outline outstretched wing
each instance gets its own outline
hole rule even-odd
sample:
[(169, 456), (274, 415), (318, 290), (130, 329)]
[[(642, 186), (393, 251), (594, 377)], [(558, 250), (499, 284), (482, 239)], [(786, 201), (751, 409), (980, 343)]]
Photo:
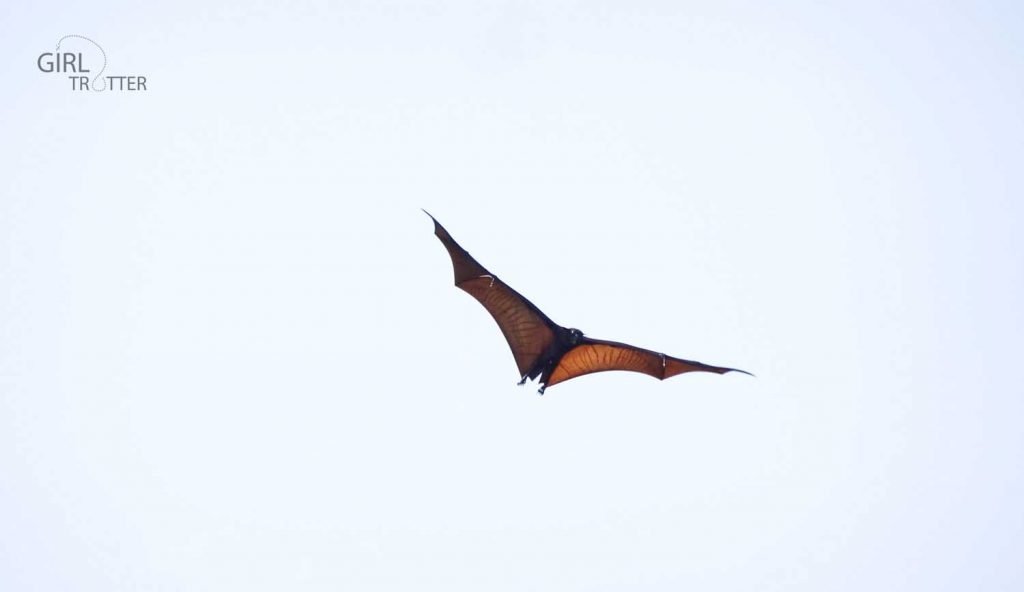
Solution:
[(748, 373), (742, 370), (708, 365), (703, 363), (676, 358), (660, 353), (617, 342), (598, 340), (584, 337), (578, 344), (563, 356), (549, 377), (546, 386), (550, 386), (576, 377), (591, 373), (616, 370), (640, 372), (662, 380), (683, 373), (697, 371), (712, 372), (721, 374), (732, 371)]
[(555, 339), (554, 323), (528, 300), (488, 271), (457, 243), (438, 221), (428, 214), (434, 222), (436, 235), (448, 251), (453, 263), (455, 285), (477, 299), (494, 318), (510, 346), (521, 376), (525, 376), (535, 362), (548, 348)]

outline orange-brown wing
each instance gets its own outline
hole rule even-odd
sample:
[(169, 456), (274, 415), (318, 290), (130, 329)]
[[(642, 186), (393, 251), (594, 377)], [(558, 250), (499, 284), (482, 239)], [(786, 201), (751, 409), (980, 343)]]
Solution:
[(747, 373), (741, 370), (713, 366), (693, 361), (685, 360), (622, 343), (584, 338), (579, 344), (564, 355), (552, 373), (546, 385), (550, 386), (586, 374), (614, 370), (640, 372), (662, 380), (683, 373), (697, 371), (712, 372), (720, 374), (732, 371)]
[(457, 286), (478, 300), (488, 311), (496, 321), (511, 349), (521, 376), (525, 375), (536, 361), (547, 349), (554, 339), (554, 332), (550, 326), (551, 322), (527, 300), (497, 278), (489, 275), (463, 281)]
[(555, 338), (554, 323), (528, 300), (492, 274), (481, 265), (453, 239), (447, 231), (431, 216), (435, 226), (435, 234), (449, 252), (453, 264), (455, 285), (477, 299), (494, 318), (510, 346), (521, 376), (526, 374), (540, 355), (548, 348)]

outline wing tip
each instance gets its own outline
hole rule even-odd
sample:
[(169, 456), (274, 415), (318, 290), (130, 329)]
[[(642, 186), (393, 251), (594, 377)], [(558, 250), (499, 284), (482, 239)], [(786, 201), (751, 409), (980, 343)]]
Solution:
[(445, 228), (441, 225), (437, 219), (424, 209), (422, 207), (421, 210), (429, 217), (430, 217), (434, 224), (434, 232), (436, 236), (440, 238), (444, 241), (445, 239), (450, 240), (454, 242), (450, 235)]
[(756, 377), (757, 376), (750, 372), (744, 370), (732, 368), (726, 368), (724, 372), (722, 373), (734, 372), (738, 372), (756, 378)]

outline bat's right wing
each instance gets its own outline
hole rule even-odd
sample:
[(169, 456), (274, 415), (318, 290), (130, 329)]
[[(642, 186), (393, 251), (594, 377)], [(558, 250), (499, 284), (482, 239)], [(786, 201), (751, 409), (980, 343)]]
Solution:
[(453, 264), (455, 285), (470, 294), (484, 306), (498, 324), (511, 349), (521, 376), (525, 376), (539, 357), (544, 354), (555, 338), (554, 323), (532, 303), (488, 271), (457, 243), (440, 223), (427, 213), (434, 222), (436, 235), (450, 254)]
[(567, 352), (561, 359), (551, 374), (546, 384), (547, 387), (586, 374), (614, 370), (640, 372), (662, 380), (679, 374), (696, 371), (710, 372), (721, 374), (732, 371), (750, 374), (742, 370), (708, 365), (703, 363), (676, 358), (664, 354), (622, 343), (593, 339), (584, 337), (579, 344)]

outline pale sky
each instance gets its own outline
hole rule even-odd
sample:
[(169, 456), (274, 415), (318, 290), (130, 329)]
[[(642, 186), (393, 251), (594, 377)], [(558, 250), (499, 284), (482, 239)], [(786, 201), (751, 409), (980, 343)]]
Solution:
[[(927, 590), (1024, 589), (1024, 390), (1016, 371), (1024, 349), (1024, 11), (1015, 3), (506, 2), (104, 3), (6, 3), (0, 10), (0, 134), (0, 589), (9, 590)], [(748, 370), (758, 376), (691, 374), (660, 382), (635, 373), (604, 373), (557, 385), (538, 398), (535, 385), (522, 386), (502, 335), (481, 306), (452, 286), (450, 262), (420, 207), (431, 211), (469, 252), (559, 323), (678, 356)], [(107, 55), (106, 75), (146, 76), (146, 91), (73, 91), (66, 73), (42, 73), (36, 59), (71, 33), (95, 40)], [(74, 37), (61, 45), (96, 70), (103, 58), (94, 45)]]

